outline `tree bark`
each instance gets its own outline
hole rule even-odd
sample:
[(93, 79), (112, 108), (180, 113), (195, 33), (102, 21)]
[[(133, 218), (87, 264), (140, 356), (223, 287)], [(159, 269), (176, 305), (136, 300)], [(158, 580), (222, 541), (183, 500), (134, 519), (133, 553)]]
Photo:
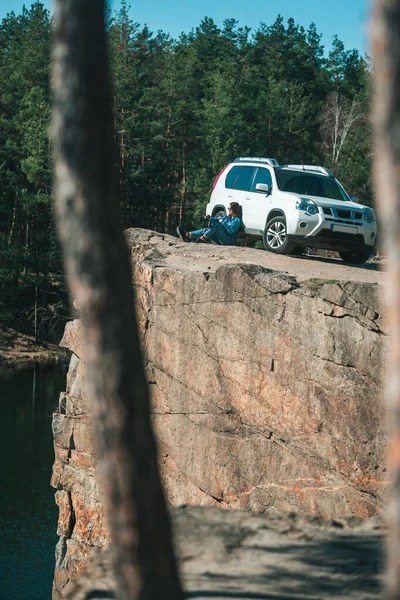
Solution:
[(63, 248), (66, 270), (71, 294), (80, 309), (84, 334), (84, 355), (87, 374), (87, 391), (91, 404), (100, 482), (103, 489), (106, 513), (113, 543), (120, 600), (183, 599), (170, 537), (170, 525), (159, 476), (156, 446), (150, 423), (148, 393), (136, 325), (129, 259), (121, 227), (116, 192), (112, 143), (113, 128), (107, 54), (104, 27), (104, 1), (97, 0), (56, 0), (55, 41), (53, 56), (53, 79), (54, 97), (53, 134), (55, 153), (55, 186), (57, 225)]
[(372, 30), (372, 40), (374, 63), (374, 104), (373, 115), (377, 148), (374, 173), (378, 204), (383, 228), (382, 238), (389, 265), (390, 277), (386, 292), (388, 307), (391, 336), (390, 359), (387, 389), (390, 431), (390, 439), (388, 459), (389, 465), (389, 477), (391, 488), (388, 509), (388, 545), (387, 549), (388, 571), (386, 597), (391, 600), (400, 599), (400, 0), (375, 0)]

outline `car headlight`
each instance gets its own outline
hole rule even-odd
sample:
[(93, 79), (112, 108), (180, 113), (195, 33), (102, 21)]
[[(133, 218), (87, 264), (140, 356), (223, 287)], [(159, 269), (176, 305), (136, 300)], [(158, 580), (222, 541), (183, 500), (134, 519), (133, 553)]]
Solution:
[(364, 220), (368, 223), (375, 222), (376, 218), (375, 219), (375, 214), (372, 208), (367, 208), (364, 213)]
[(307, 214), (311, 215), (315, 215), (319, 212), (318, 207), (314, 201), (309, 199), (303, 198), (298, 198), (297, 202), (296, 203), (296, 208), (299, 210), (304, 210)]

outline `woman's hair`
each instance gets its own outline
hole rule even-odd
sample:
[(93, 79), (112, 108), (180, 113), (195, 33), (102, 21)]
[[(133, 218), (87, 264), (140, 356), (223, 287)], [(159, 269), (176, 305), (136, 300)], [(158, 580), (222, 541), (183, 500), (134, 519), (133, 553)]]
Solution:
[(232, 202), (230, 203), (230, 207), (232, 211), (232, 212), (235, 216), (240, 217), (240, 204), (236, 202)]

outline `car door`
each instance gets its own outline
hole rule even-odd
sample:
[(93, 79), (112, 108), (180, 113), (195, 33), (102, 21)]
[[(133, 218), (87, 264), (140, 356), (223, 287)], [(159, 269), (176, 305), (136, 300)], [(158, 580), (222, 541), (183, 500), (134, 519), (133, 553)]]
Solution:
[[(246, 213), (246, 230), (250, 233), (262, 234), (264, 230), (267, 215), (269, 211), (271, 203), (270, 197), (273, 192), (273, 186), (272, 177), (270, 171), (267, 167), (257, 167), (251, 184), (250, 192), (244, 200), (243, 209), (243, 213)], [(267, 184), (269, 187), (269, 195), (264, 191), (257, 191), (256, 187), (258, 183)]]
[[(228, 204), (233, 201), (239, 203), (242, 208), (242, 219), (245, 227), (247, 230), (248, 225), (247, 221), (248, 215), (247, 215), (248, 201), (250, 197), (251, 189), (256, 168), (255, 166), (240, 165), (231, 170), (226, 179), (226, 188)], [(231, 172), (237, 169), (234, 174)]]

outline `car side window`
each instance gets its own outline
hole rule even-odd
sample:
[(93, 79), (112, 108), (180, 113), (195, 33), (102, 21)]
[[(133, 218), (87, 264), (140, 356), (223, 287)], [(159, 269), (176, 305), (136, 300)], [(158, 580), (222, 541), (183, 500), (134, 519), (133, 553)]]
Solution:
[(243, 191), (250, 191), (251, 189), (253, 179), (255, 170), (255, 167), (243, 166), (241, 169), (237, 179), (235, 183), (235, 189)]
[(251, 190), (252, 192), (256, 192), (256, 185), (259, 183), (268, 184), (270, 188), (270, 192), (272, 189), (272, 179), (271, 174), (269, 170), (265, 168), (259, 167), (255, 175), (252, 186)]
[(235, 187), (235, 183), (237, 179), (239, 173), (242, 168), (241, 166), (234, 166), (228, 173), (225, 180), (225, 187), (229, 189), (234, 189)]

